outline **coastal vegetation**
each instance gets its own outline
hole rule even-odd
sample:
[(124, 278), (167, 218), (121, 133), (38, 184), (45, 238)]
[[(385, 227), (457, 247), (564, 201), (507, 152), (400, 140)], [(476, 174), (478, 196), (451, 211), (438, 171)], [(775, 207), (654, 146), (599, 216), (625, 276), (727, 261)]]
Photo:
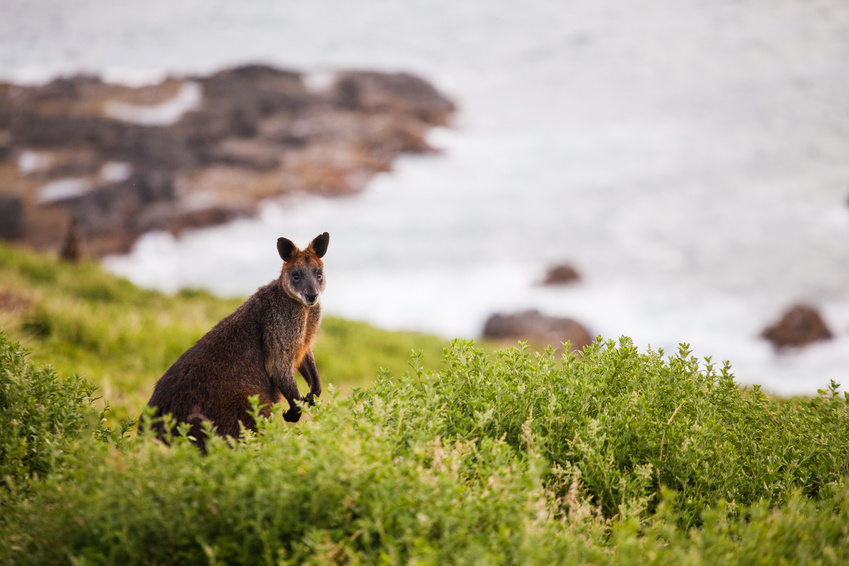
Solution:
[(245, 432), (239, 442), (210, 438), (206, 457), (179, 434), (168, 449), (145, 432), (131, 432), (126, 418), (137, 415), (153, 382), (176, 355), (236, 304), (198, 291), (169, 296), (139, 289), (91, 264), (69, 265), (21, 250), (0, 247), (0, 475), (0, 562), (15, 564), (693, 564), (845, 564), (849, 558), (849, 400), (832, 382), (817, 397), (782, 399), (736, 385), (730, 365), (692, 357), (686, 344), (673, 353), (639, 349), (628, 339), (597, 341), (581, 352), (531, 351), (524, 344), (496, 351), (472, 342), (385, 332), (334, 318), (326, 321), (315, 352), (324, 378), (338, 384), (295, 426), (278, 417), (261, 421), (256, 435)]

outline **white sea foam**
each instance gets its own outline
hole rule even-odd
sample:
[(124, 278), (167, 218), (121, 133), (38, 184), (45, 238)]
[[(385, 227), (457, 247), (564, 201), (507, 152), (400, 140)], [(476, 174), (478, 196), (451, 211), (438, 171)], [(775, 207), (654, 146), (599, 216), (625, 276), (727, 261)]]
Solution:
[(136, 105), (112, 100), (105, 102), (104, 113), (107, 117), (131, 123), (150, 126), (165, 126), (175, 124), (187, 112), (199, 107), (203, 97), (203, 90), (201, 85), (194, 81), (186, 81), (181, 86), (177, 94), (171, 99), (155, 105)]
[(38, 202), (42, 204), (52, 203), (77, 198), (89, 192), (93, 187), (93, 183), (89, 180), (85, 178), (62, 178), (51, 181), (39, 188), (38, 195)]
[(133, 169), (132, 164), (125, 162), (108, 161), (102, 165), (99, 172), (99, 176), (101, 180), (114, 183), (123, 182), (131, 177)]
[(49, 156), (39, 152), (27, 150), (21, 152), (17, 159), (17, 164), (20, 174), (24, 176), (47, 169), (51, 164), (51, 160)]

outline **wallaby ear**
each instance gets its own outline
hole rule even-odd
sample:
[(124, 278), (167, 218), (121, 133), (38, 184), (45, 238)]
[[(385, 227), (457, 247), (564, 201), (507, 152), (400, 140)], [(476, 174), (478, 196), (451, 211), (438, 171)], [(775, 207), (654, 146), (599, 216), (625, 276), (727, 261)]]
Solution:
[(281, 237), (277, 241), (277, 246), (278, 252), (283, 261), (287, 262), (299, 251), (296, 245), (291, 241), (285, 238)]
[(317, 257), (322, 258), (326, 253), (329, 242), (329, 233), (325, 232), (318, 236), (309, 244), (308, 249), (310, 249), (314, 252)]

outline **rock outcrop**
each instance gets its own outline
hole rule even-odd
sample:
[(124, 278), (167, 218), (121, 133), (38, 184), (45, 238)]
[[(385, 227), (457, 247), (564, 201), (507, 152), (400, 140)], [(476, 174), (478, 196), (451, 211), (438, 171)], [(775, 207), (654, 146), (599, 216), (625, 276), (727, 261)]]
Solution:
[(27, 242), (35, 247), (59, 249), (74, 218), (88, 254), (93, 256), (126, 251), (140, 234), (152, 229), (178, 231), (215, 224), (255, 212), (258, 202), (265, 198), (303, 192), (332, 196), (357, 192), (378, 172), (389, 170), (397, 154), (430, 152), (425, 136), (431, 127), (448, 124), (455, 105), (423, 80), (411, 75), (367, 72), (338, 72), (322, 91), (308, 89), (303, 74), (254, 64), (199, 77), (172, 77), (155, 86), (135, 88), (105, 83), (96, 77), (81, 75), (31, 87), (0, 83), (0, 237)]
[(806, 305), (795, 305), (787, 310), (783, 315), (780, 320), (764, 329), (760, 336), (771, 342), (777, 350), (781, 350), (794, 347), (801, 347), (819, 341), (832, 339), (833, 335), (816, 308)]
[(549, 345), (560, 348), (561, 343), (570, 342), (573, 350), (579, 350), (593, 343), (593, 338), (585, 327), (572, 319), (545, 315), (536, 310), (529, 310), (511, 314), (494, 314), (487, 319), (483, 331), (483, 338), (495, 340), (519, 340), (526, 341), (539, 345)]

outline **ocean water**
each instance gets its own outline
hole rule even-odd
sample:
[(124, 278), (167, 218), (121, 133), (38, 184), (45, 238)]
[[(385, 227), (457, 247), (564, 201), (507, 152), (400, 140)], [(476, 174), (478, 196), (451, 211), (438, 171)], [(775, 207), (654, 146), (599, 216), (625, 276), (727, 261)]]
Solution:
[[(140, 84), (174, 73), (208, 72), (236, 63), (265, 62), (312, 72), (316, 82), (340, 67), (413, 72), (424, 76), (459, 104), (453, 127), (433, 130), (430, 140), (442, 154), (400, 158), (392, 172), (378, 176), (359, 196), (337, 199), (301, 197), (266, 203), (257, 218), (173, 237), (156, 232), (143, 237), (130, 255), (106, 259), (107, 268), (146, 286), (172, 291), (182, 287), (204, 287), (224, 295), (247, 295), (280, 272), (274, 241), (284, 235), (303, 245), (322, 231), (330, 231), (324, 310), (390, 328), (434, 332), (447, 337), (477, 337), (488, 314), (530, 308), (575, 318), (603, 337), (631, 336), (639, 347), (673, 350), (686, 341), (697, 355), (730, 361), (738, 381), (783, 394), (814, 393), (832, 380), (849, 383), (849, 10), (843, 0), (757, 0), (726, 2), (671, 0), (466, 1), (228, 2), (221, 0), (0, 0), (0, 78), (31, 82), (80, 71), (97, 72), (112, 80)], [(833, 340), (780, 356), (757, 334), (796, 301), (816, 305), (837, 337)], [(583, 274), (579, 285), (546, 289), (537, 285), (551, 263), (569, 262)]]

